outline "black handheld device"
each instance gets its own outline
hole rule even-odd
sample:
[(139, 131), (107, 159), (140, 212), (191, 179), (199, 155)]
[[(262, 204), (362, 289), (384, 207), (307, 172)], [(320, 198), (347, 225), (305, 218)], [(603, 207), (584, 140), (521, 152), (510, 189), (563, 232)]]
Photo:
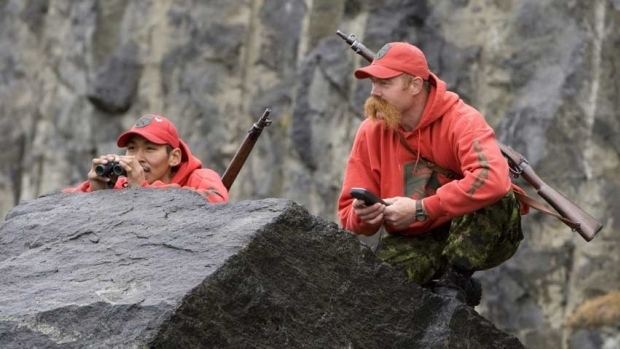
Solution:
[(95, 167), (95, 171), (98, 176), (111, 177), (126, 176), (127, 174), (125, 170), (119, 163), (120, 162), (112, 161), (105, 164), (99, 164)]
[(350, 192), (351, 196), (352, 196), (357, 199), (364, 201), (364, 202), (366, 206), (370, 206), (378, 202), (383, 204), (384, 205), (388, 206), (389, 204), (384, 201), (373, 193), (363, 188), (352, 188)]

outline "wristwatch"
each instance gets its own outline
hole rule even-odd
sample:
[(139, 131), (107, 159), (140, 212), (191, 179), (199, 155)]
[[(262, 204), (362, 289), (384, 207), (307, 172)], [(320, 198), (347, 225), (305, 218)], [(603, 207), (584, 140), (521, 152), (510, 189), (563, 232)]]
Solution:
[(422, 200), (416, 200), (415, 207), (416, 205), (415, 216), (415, 220), (418, 221), (424, 221), (427, 219), (427, 215), (424, 209), (422, 202)]

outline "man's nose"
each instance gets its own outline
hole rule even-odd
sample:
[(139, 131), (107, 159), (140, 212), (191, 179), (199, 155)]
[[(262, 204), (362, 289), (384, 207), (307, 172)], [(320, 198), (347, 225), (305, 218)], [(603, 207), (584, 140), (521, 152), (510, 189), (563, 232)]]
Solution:
[(380, 97), (381, 97), (380, 89), (377, 85), (373, 84), (371, 90), (370, 94), (373, 96)]
[(137, 149), (134, 153), (135, 158), (139, 161), (144, 161), (145, 157), (145, 153), (144, 149)]

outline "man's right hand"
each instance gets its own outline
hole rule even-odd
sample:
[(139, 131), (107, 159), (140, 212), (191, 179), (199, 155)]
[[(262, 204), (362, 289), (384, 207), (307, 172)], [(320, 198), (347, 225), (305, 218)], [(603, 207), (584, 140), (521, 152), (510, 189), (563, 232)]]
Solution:
[(380, 203), (376, 203), (370, 206), (366, 206), (363, 200), (354, 199), (353, 203), (352, 203), (355, 214), (364, 222), (371, 225), (379, 225), (383, 223), (383, 213), (386, 206)]
[(101, 190), (104, 189), (108, 189), (108, 183), (112, 180), (108, 177), (98, 176), (95, 171), (96, 166), (100, 164), (105, 164), (109, 162), (116, 161), (119, 155), (111, 154), (107, 155), (103, 155), (99, 157), (92, 160), (91, 168), (88, 174), (88, 179), (90, 186), (91, 191)]

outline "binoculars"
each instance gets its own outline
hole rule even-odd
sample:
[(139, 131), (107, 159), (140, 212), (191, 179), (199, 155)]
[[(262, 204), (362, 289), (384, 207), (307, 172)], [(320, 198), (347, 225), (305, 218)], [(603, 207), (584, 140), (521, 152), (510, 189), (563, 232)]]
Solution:
[(124, 168), (116, 161), (112, 161), (105, 164), (99, 164), (95, 167), (95, 171), (98, 176), (107, 177), (111, 177), (126, 176), (127, 174)]

